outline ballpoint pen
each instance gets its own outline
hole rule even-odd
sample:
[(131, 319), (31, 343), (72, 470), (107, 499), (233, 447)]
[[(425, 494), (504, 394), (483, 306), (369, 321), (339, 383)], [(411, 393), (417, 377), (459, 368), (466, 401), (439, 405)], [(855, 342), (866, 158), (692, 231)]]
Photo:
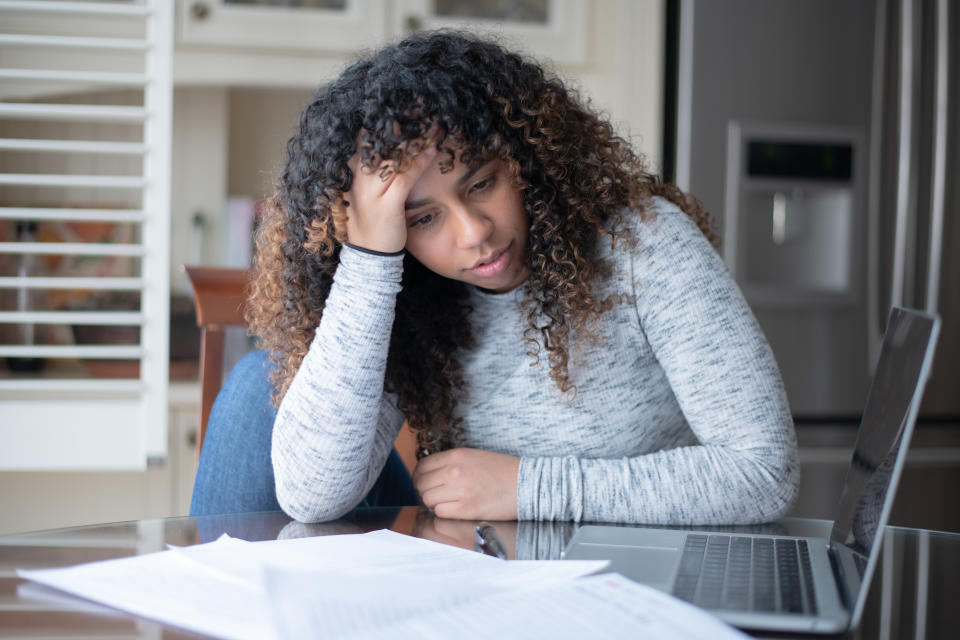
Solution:
[(484, 522), (477, 525), (475, 529), (475, 547), (477, 551), (505, 560), (507, 559), (506, 547), (493, 526)]

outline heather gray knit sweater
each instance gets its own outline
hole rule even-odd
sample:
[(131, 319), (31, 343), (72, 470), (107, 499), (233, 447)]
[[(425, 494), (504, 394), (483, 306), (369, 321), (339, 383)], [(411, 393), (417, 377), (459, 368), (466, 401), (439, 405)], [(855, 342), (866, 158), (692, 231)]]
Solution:
[[(669, 202), (657, 199), (654, 218), (644, 222), (630, 215), (638, 243), (633, 249), (603, 241), (601, 253), (613, 265), (612, 277), (597, 290), (600, 299), (611, 293), (626, 293), (634, 299), (602, 314), (601, 341), (589, 341), (571, 352), (569, 371), (577, 393), (562, 395), (548, 376), (548, 365), (532, 366), (523, 342), (524, 320), (519, 308), (520, 288), (497, 296), (474, 290), (472, 319), (478, 347), (463, 358), (468, 393), (457, 409), (465, 431), (460, 445), (521, 456), (518, 484), (518, 519), (684, 524), (761, 522), (783, 516), (797, 493), (799, 474), (793, 426), (777, 365), (759, 327), (719, 257), (689, 217)], [(288, 514), (302, 522), (335, 519), (355, 506), (372, 487), (404, 419), (391, 395), (382, 390), (396, 297), (402, 274), (402, 258), (371, 255), (345, 247), (314, 341), (281, 404), (273, 432), (272, 455), (279, 503)]]

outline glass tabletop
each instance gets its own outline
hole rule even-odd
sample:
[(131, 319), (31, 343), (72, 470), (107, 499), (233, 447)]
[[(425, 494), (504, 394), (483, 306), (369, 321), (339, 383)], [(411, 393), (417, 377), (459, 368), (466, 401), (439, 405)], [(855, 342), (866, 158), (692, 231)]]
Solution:
[[(224, 534), (250, 541), (365, 532), (384, 528), (473, 550), (475, 522), (439, 519), (420, 507), (398, 508), (358, 509), (339, 521), (319, 524), (302, 524), (279, 512), (157, 519), (87, 526), (0, 536), (0, 638), (44, 635), (77, 638), (101, 638), (107, 636), (181, 638), (203, 637), (109, 609), (17, 578), (16, 569), (57, 567), (161, 551), (172, 545), (182, 546), (212, 541)], [(954, 638), (960, 620), (960, 534), (888, 526), (866, 609), (859, 628), (842, 638)], [(510, 559), (557, 559), (577, 528), (573, 523), (504, 522), (495, 524), (507, 547)], [(806, 536), (828, 535), (829, 521), (789, 518), (773, 524), (721, 528), (732, 532), (769, 533)], [(760, 637), (792, 637), (764, 635)]]

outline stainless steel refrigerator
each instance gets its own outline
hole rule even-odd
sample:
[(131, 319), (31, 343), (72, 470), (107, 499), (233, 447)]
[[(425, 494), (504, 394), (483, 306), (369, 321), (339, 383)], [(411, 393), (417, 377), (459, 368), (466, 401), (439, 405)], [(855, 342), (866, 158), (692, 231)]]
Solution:
[(891, 522), (960, 531), (955, 493), (960, 481), (960, 121), (960, 2), (946, 0), (667, 0), (668, 33), (666, 115), (664, 150), (668, 178), (700, 198), (717, 219), (723, 240), (721, 251), (762, 326), (779, 362), (796, 422), (803, 470), (797, 515), (833, 517), (889, 307), (895, 304), (937, 312), (943, 323), (931, 376)]
[(874, 24), (874, 59), (872, 95), (870, 155), (867, 206), (871, 215), (868, 240), (869, 275), (867, 297), (871, 336), (871, 354), (875, 353), (877, 336), (891, 304), (920, 308), (940, 315), (943, 322), (933, 373), (927, 387), (921, 411), (922, 417), (960, 420), (960, 211), (960, 50), (960, 5), (950, 0), (878, 0)]
[(921, 421), (960, 421), (960, 113), (960, 4), (947, 0), (727, 0), (722, 3), (688, 0), (676, 4), (676, 88), (675, 129), (668, 126), (666, 158), (674, 158), (677, 183), (701, 198), (720, 223), (725, 258), (767, 334), (782, 370), (795, 417), (810, 421), (856, 421), (863, 404), (889, 307), (895, 304), (938, 312), (944, 322), (933, 370), (921, 412)]

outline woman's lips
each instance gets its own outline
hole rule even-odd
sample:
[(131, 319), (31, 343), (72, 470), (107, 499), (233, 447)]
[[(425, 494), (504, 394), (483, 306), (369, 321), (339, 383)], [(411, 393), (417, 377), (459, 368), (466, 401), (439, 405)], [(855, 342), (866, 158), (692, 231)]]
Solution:
[(478, 264), (470, 270), (479, 277), (489, 277), (498, 275), (505, 270), (509, 262), (509, 251), (513, 243), (496, 254), (490, 262)]

